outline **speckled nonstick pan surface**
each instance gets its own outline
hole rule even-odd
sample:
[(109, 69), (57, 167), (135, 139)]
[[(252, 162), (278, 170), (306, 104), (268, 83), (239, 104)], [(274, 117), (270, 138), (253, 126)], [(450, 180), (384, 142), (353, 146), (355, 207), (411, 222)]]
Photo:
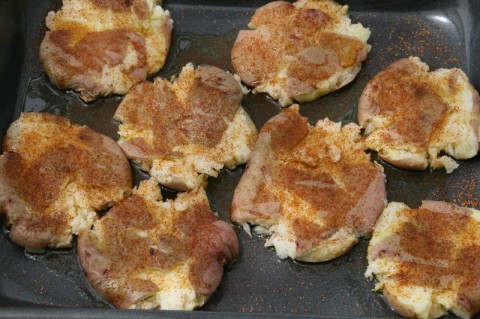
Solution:
[[(8, 230), (0, 227), (0, 317), (139, 318), (167, 317), (176, 318), (266, 318), (291, 316), (360, 317), (397, 317), (380, 296), (372, 292), (374, 284), (364, 278), (368, 240), (364, 239), (346, 255), (326, 263), (310, 264), (278, 259), (274, 252), (264, 249), (264, 239), (255, 236), (251, 238), (236, 226), (241, 245), (241, 255), (236, 263), (227, 268), (221, 285), (202, 309), (194, 312), (119, 311), (113, 309), (93, 292), (84, 278), (74, 249), (52, 251), (36, 255), (27, 253), (8, 239)], [(301, 106), (301, 113), (309, 118), (312, 124), (324, 117), (343, 122), (355, 121), (357, 101), (367, 82), (383, 68), (397, 59), (411, 55), (417, 55), (433, 69), (457, 67), (463, 69), (478, 90), (480, 86), (480, 1), (468, 0), (343, 0), (339, 2), (349, 5), (352, 20), (370, 28), (372, 49), (358, 77), (350, 84), (336, 92)], [(36, 0), (0, 0), (0, 136), (2, 140), (8, 126), (23, 111), (48, 112), (59, 114), (114, 138), (118, 124), (111, 119), (122, 97), (112, 97), (85, 104), (73, 93), (60, 91), (45, 77), (38, 59), (38, 48), (45, 31), (44, 20), (48, 10), (59, 9), (60, 1)], [(174, 24), (172, 47), (165, 66), (158, 75), (166, 77), (176, 74), (188, 62), (213, 65), (231, 71), (230, 51), (239, 30), (244, 29), (255, 9), (268, 2), (263, 0), (227, 1), (165, 1), (164, 6), (171, 11)], [(389, 201), (401, 201), (417, 207), (422, 199), (443, 200), (480, 209), (479, 196), (480, 157), (469, 160), (460, 162), (460, 167), (449, 176), (443, 171), (414, 172), (397, 169), (384, 163)], [(218, 179), (210, 179), (207, 190), (212, 209), (225, 220), (229, 220), (229, 209), (234, 189), (245, 168), (241, 167), (233, 171), (222, 171)], [(280, 110), (279, 105), (264, 95), (247, 95), (242, 102), (258, 127)], [(147, 176), (133, 167), (137, 183)], [(167, 197), (175, 195), (166, 190)]]

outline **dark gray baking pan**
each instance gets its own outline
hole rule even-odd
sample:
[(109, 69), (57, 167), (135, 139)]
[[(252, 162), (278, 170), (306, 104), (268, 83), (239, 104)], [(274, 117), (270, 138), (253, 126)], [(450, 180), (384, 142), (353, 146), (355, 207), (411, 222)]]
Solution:
[[(372, 291), (374, 284), (364, 278), (368, 240), (364, 239), (346, 255), (326, 263), (310, 264), (278, 259), (274, 252), (263, 248), (264, 239), (257, 237), (250, 238), (240, 228), (236, 228), (241, 244), (241, 256), (236, 263), (227, 268), (221, 285), (202, 309), (192, 312), (152, 311), (122, 311), (114, 309), (94, 293), (85, 280), (74, 249), (51, 251), (44, 254), (29, 254), (8, 239), (8, 230), (2, 225), (0, 235), (0, 317), (49, 318), (199, 318), (346, 317), (397, 317), (380, 296)], [(349, 5), (352, 20), (370, 28), (372, 51), (355, 81), (337, 92), (301, 106), (301, 113), (309, 118), (311, 123), (325, 117), (337, 121), (354, 122), (357, 101), (368, 80), (383, 68), (399, 58), (415, 55), (430, 65), (432, 69), (458, 67), (464, 70), (476, 88), (480, 89), (480, 0), (340, 0)], [(2, 139), (9, 125), (22, 111), (49, 112), (62, 115), (116, 139), (116, 124), (111, 117), (122, 97), (111, 97), (85, 105), (74, 93), (60, 91), (45, 77), (38, 59), (38, 48), (45, 31), (44, 20), (48, 11), (59, 9), (61, 1), (37, 0), (0, 0), (0, 135)], [(214, 65), (231, 71), (230, 50), (239, 30), (244, 29), (255, 9), (268, 1), (262, 0), (247, 0), (234, 2), (210, 1), (165, 0), (164, 6), (170, 10), (174, 21), (173, 43), (166, 65), (158, 75), (168, 77), (176, 73), (188, 62)], [(443, 171), (414, 172), (396, 169), (383, 162), (388, 182), (388, 201), (401, 201), (417, 207), (422, 199), (445, 200), (479, 209), (479, 156), (461, 163), (457, 170), (448, 175)], [(241, 167), (233, 171), (223, 171), (218, 178), (209, 180), (208, 193), (212, 208), (225, 220), (229, 220), (229, 208), (233, 191), (243, 171)], [(263, 94), (245, 96), (243, 103), (258, 127), (280, 110), (278, 104)], [(134, 168), (137, 182), (146, 176)], [(165, 190), (167, 196), (174, 195)]]

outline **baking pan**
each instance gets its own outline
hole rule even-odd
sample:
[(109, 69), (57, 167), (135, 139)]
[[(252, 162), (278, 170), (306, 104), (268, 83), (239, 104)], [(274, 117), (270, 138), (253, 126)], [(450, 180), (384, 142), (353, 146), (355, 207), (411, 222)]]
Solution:
[[(76, 256), (75, 249), (49, 251), (43, 254), (29, 254), (8, 239), (8, 230), (1, 224), (0, 243), (0, 317), (51, 318), (147, 318), (160, 317), (183, 318), (202, 318), (345, 317), (397, 317), (380, 295), (371, 291), (375, 285), (364, 278), (368, 240), (364, 239), (347, 254), (330, 262), (313, 264), (278, 259), (273, 251), (264, 248), (264, 239), (256, 236), (250, 237), (236, 226), (241, 245), (241, 254), (238, 260), (227, 268), (221, 285), (202, 309), (192, 312), (164, 311), (123, 311), (114, 309), (95, 294), (86, 281)], [(338, 91), (301, 106), (301, 113), (313, 123), (324, 117), (345, 123), (355, 121), (357, 101), (368, 80), (396, 59), (413, 55), (418, 56), (433, 69), (458, 67), (464, 70), (476, 88), (480, 89), (480, 67), (477, 61), (480, 54), (480, 0), (340, 0), (344, 4), (349, 4), (351, 19), (370, 28), (372, 49), (358, 77), (350, 84)], [(0, 0), (0, 136), (2, 140), (9, 125), (22, 111), (47, 112), (63, 115), (77, 123), (86, 125), (115, 139), (117, 124), (111, 118), (121, 98), (116, 96), (85, 104), (74, 93), (59, 91), (43, 73), (38, 56), (38, 48), (45, 31), (44, 19), (48, 11), (58, 9), (62, 2), (43, 0)], [(172, 47), (164, 68), (157, 75), (167, 77), (178, 73), (187, 62), (213, 65), (231, 71), (230, 51), (238, 31), (245, 28), (255, 9), (269, 1), (249, 0), (233, 2), (213, 1), (165, 0), (164, 7), (170, 10), (174, 23)], [(401, 201), (417, 207), (422, 199), (442, 200), (479, 209), (479, 156), (460, 163), (460, 167), (450, 175), (440, 171), (415, 172), (397, 169), (384, 163), (389, 201)], [(213, 209), (224, 220), (229, 220), (229, 208), (233, 192), (245, 168), (240, 167), (232, 171), (223, 170), (217, 179), (210, 179), (207, 191)], [(279, 104), (262, 94), (250, 94), (244, 98), (243, 104), (258, 127), (280, 110)], [(148, 176), (134, 167), (136, 183)], [(173, 192), (164, 189), (165, 196), (174, 196)]]

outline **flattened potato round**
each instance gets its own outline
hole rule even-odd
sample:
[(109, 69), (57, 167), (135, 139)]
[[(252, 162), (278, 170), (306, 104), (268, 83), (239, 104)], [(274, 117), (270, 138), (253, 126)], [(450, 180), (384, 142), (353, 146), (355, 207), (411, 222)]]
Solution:
[(50, 11), (45, 21), (48, 29), (40, 47), (40, 58), (45, 71), (53, 82), (61, 89), (72, 89), (80, 93), (80, 98), (87, 102), (112, 94), (125, 94), (135, 84), (145, 80), (148, 75), (159, 71), (163, 65), (170, 47), (172, 23), (169, 12), (163, 10), (158, 4), (159, 0), (139, 0), (127, 1), (105, 0), (63, 0), (63, 7), (57, 12)]
[(265, 246), (273, 246), (280, 258), (289, 258), (311, 262), (327, 261), (342, 255), (353, 247), (360, 237), (369, 235), (378, 216), (384, 208), (386, 198), (385, 183), (381, 167), (372, 161), (366, 153), (358, 124), (349, 124), (344, 127), (327, 119), (319, 121), (315, 126), (310, 126), (305, 118), (298, 114), (298, 105), (294, 105), (266, 122), (260, 132), (245, 171), (235, 191), (232, 203), (231, 216), (233, 221), (242, 225), (249, 231), (249, 224), (254, 225), (253, 231), (270, 236)]
[(231, 225), (221, 220), (210, 210), (205, 191), (201, 188), (180, 195), (174, 200), (162, 201), (159, 187), (155, 178), (141, 183), (132, 195), (115, 206), (103, 217), (95, 223), (93, 230), (85, 229), (80, 232), (78, 240), (78, 253), (80, 261), (90, 283), (99, 294), (117, 307), (135, 309), (190, 310), (202, 306), (219, 285), (223, 275), (223, 266), (237, 257), (239, 248), (236, 234)]
[(378, 281), (375, 288), (381, 291), (392, 308), (403, 316), (430, 319), (444, 316), (450, 311), (463, 318), (470, 318), (480, 311), (480, 273), (478, 266), (480, 259), (480, 211), (471, 208), (461, 207), (446, 202), (432, 201), (423, 201), (421, 207), (412, 209), (401, 203), (395, 202), (389, 203), (377, 221), (368, 250), (368, 268), (365, 275), (370, 278), (375, 277)]
[(249, 116), (241, 106), (243, 92), (240, 83), (230, 74), (218, 68), (210, 66), (200, 66), (196, 69), (189, 63), (172, 82), (157, 77), (153, 82), (144, 82), (135, 86), (126, 96), (114, 114), (114, 118), (122, 123), (119, 127), (119, 144), (128, 156), (162, 184), (177, 190), (191, 190), (199, 186), (204, 186), (208, 176), (216, 177), (221, 169), (225, 166), (231, 169), (246, 162), (257, 135), (257, 131)]
[(359, 24), (352, 24), (347, 14), (348, 6), (342, 6), (331, 0), (320, 1), (300, 0), (293, 3), (282, 1), (274, 1), (258, 9), (251, 20), (249, 26), (252, 30), (240, 30), (231, 53), (232, 66), (243, 82), (254, 87), (253, 92), (264, 92), (278, 100), (282, 106), (287, 106), (295, 102), (307, 102), (340, 88), (351, 82), (360, 70), (370, 48), (367, 41), (371, 32)]
[(81, 228), (89, 228), (97, 217), (96, 211), (103, 210), (119, 201), (130, 192), (132, 185), (131, 168), (123, 152), (113, 140), (90, 129), (73, 124), (63, 117), (44, 113), (23, 113), (19, 119), (13, 123), (8, 130), (4, 143), (5, 154), (0, 157), (0, 213), (5, 214), (7, 226), (11, 226), (9, 236), (15, 242), (31, 250), (39, 250), (47, 247), (58, 248), (71, 246), (72, 238)]
[(434, 169), (445, 168), (448, 174), (459, 166), (451, 157), (438, 155), (445, 153), (456, 159), (467, 159), (476, 155), (479, 147), (480, 115), (480, 99), (478, 93), (469, 82), (467, 76), (459, 69), (440, 69), (430, 72), (428, 66), (415, 56), (394, 62), (371, 80), (363, 92), (359, 102), (358, 121), (365, 129), (367, 147), (376, 151), (382, 159), (401, 168), (419, 170), (425, 170), (429, 165)]

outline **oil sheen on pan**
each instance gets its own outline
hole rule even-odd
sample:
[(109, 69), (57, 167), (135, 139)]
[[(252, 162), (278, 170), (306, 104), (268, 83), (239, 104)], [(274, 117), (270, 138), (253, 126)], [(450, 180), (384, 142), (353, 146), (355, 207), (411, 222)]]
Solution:
[[(364, 278), (369, 239), (364, 239), (344, 256), (325, 263), (315, 264), (287, 260), (281, 261), (264, 247), (265, 239), (254, 236), (250, 238), (240, 227), (234, 226), (240, 242), (240, 256), (235, 263), (227, 267), (221, 284), (201, 310), (193, 313), (178, 313), (179, 318), (201, 317), (206, 311), (224, 317), (233, 317), (238, 313), (248, 313), (247, 317), (255, 318), (258, 313), (314, 316), (391, 317), (396, 316), (380, 295), (372, 293), (374, 283)], [(339, 90), (300, 106), (300, 114), (308, 118), (311, 125), (324, 118), (343, 123), (356, 122), (357, 102), (368, 81), (388, 65), (401, 58), (417, 55), (433, 69), (458, 67), (465, 72), (476, 89), (480, 89), (480, 69), (473, 59), (480, 53), (480, 41), (473, 31), (480, 29), (480, 3), (474, 0), (441, 1), (386, 1), (346, 0), (339, 3), (349, 5), (349, 14), (353, 23), (360, 23), (372, 32), (368, 42), (372, 47), (355, 80)], [(75, 93), (59, 91), (48, 79), (42, 69), (37, 50), (45, 33), (45, 17), (48, 11), (56, 10), (62, 5), (60, 0), (19, 1), (7, 0), (0, 4), (0, 21), (5, 24), (0, 41), (0, 78), (2, 107), (0, 111), (0, 136), (2, 140), (9, 125), (24, 111), (47, 112), (64, 116), (76, 123), (85, 125), (116, 140), (118, 123), (111, 119), (121, 99), (120, 95), (103, 98), (85, 104)], [(94, 316), (110, 306), (90, 288), (83, 275), (74, 249), (52, 250), (42, 254), (30, 254), (8, 240), (8, 230), (2, 225), (0, 249), (0, 317), (6, 312), (6, 306), (17, 314), (36, 317), (21, 311), (27, 307), (34, 307), (51, 314), (56, 310), (44, 306), (67, 307), (66, 316), (78, 315), (81, 308)], [(180, 72), (181, 67), (191, 62), (197, 65), (212, 65), (231, 72), (230, 53), (238, 32), (245, 29), (254, 11), (269, 1), (249, 0), (237, 5), (213, 0), (201, 3), (184, 0), (176, 2), (165, 0), (162, 6), (172, 14), (173, 26), (170, 52), (161, 71), (153, 76), (169, 77)], [(372, 157), (382, 164), (386, 176), (388, 200), (402, 202), (411, 207), (419, 207), (422, 200), (448, 201), (458, 205), (479, 208), (479, 156), (460, 162), (459, 167), (451, 174), (440, 171), (417, 172), (395, 168), (381, 161), (373, 152)], [(212, 209), (223, 221), (229, 221), (229, 212), (234, 190), (243, 172), (244, 166), (233, 170), (222, 170), (217, 179), (209, 179), (206, 191)], [(280, 111), (280, 105), (263, 93), (245, 95), (242, 103), (258, 129)], [(135, 184), (148, 177), (137, 168), (133, 167)], [(165, 198), (175, 197), (175, 193), (163, 188)], [(138, 318), (156, 315), (139, 311)]]

